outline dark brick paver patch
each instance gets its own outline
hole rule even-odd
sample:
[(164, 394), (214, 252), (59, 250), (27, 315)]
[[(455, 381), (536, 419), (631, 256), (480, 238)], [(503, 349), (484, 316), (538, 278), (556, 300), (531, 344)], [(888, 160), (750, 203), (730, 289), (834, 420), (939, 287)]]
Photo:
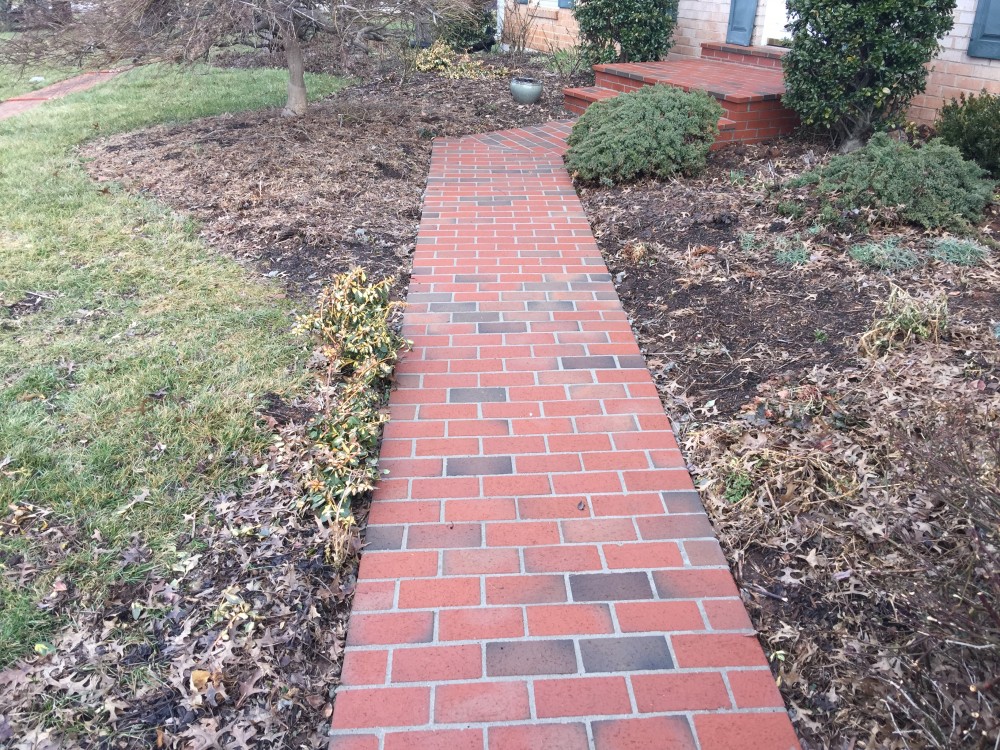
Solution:
[(331, 730), (334, 750), (392, 750), (399, 748), (594, 750), (796, 750), (799, 746), (763, 653), (701, 504), (561, 157), (569, 125), (557, 124), (439, 142), (435, 145), (404, 324), (414, 348), (400, 364), (381, 460), (389, 470), (374, 498)]

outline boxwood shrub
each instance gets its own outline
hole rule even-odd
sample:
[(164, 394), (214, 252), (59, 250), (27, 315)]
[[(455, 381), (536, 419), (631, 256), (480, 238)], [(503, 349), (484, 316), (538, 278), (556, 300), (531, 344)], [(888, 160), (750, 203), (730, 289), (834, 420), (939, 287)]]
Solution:
[(691, 176), (704, 169), (709, 150), (718, 134), (718, 121), (724, 110), (716, 100), (704, 92), (686, 92), (670, 86), (656, 85), (594, 103), (588, 108), (575, 125), (568, 141), (569, 147), (566, 157), (567, 167), (582, 181), (627, 182), (644, 176), (666, 178), (678, 175)]
[(995, 178), (1000, 178), (1000, 95), (991, 95), (984, 91), (981, 95), (967, 97), (963, 94), (958, 100), (953, 100), (941, 110), (937, 128), (938, 134), (945, 143), (957, 147), (965, 158), (975, 161)]

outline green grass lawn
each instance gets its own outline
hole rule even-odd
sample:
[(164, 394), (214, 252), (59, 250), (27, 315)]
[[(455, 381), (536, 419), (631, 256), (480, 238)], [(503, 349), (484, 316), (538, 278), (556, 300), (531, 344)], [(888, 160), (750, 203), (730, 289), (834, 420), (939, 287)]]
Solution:
[[(24, 68), (0, 65), (0, 101), (26, 94), (44, 87), (53, 84), (80, 73), (82, 70), (70, 67), (56, 67), (41, 65), (35, 65)], [(0, 46), (16, 35), (10, 32), (0, 32)], [(36, 77), (42, 77), (45, 81), (35, 82), (30, 80)]]
[[(145, 68), (132, 71), (98, 88), (51, 103), (0, 124), (0, 518), (8, 514), (8, 506), (30, 504), (50, 512), (46, 522), (63, 535), (54, 547), (16, 532), (0, 537), (0, 665), (47, 639), (60, 622), (36, 608), (58, 576), (93, 600), (117, 580), (120, 556), (136, 533), (157, 553), (153, 564), (167, 564), (182, 532), (204, 517), (206, 493), (236, 486), (247, 471), (243, 460), (264, 446), (268, 438), (255, 424), (254, 409), (266, 392), (290, 393), (304, 381), (303, 352), (289, 333), (290, 306), (279, 291), (200, 243), (194, 225), (152, 202), (92, 183), (72, 150), (86, 140), (153, 124), (283, 104), (285, 77), (283, 71)], [(25, 588), (6, 574), (22, 555), (46, 568)], [(9, 307), (31, 293), (45, 295), (41, 310), (12, 318)], [(313, 97), (338, 89), (339, 79), (313, 75), (308, 81)]]

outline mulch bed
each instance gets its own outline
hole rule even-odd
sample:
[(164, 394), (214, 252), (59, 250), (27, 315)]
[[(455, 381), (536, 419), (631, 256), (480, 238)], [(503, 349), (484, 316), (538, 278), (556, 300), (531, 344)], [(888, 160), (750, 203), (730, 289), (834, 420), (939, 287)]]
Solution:
[(90, 173), (99, 181), (117, 181), (130, 190), (154, 197), (200, 220), (203, 237), (212, 245), (235, 256), (259, 273), (279, 279), (295, 295), (311, 296), (333, 275), (359, 265), (373, 278), (399, 275), (398, 291), (405, 289), (433, 139), (525, 126), (564, 117), (559, 78), (538, 65), (520, 67), (545, 81), (544, 98), (538, 105), (517, 105), (509, 95), (509, 76), (485, 79), (451, 79), (435, 74), (413, 73), (402, 83), (398, 71), (348, 88), (329, 99), (312, 106), (304, 118), (286, 119), (274, 110), (208, 118), (189, 124), (153, 128), (95, 143), (86, 150)]
[[(770, 188), (830, 157), (823, 144), (790, 138), (775, 145), (731, 148), (711, 156), (709, 169), (698, 179), (581, 189), (581, 197), (705, 501), (725, 547), (805, 748), (994, 748), (999, 740), (995, 690), (1000, 668), (1000, 619), (995, 612), (1000, 585), (996, 552), (1000, 476), (1000, 254), (971, 269), (933, 261), (890, 275), (864, 267), (846, 254), (853, 244), (894, 234), (910, 247), (923, 247), (929, 238), (907, 228), (821, 229), (810, 212), (791, 220), (777, 211), (786, 196)], [(895, 284), (919, 300), (944, 295), (950, 320), (938, 341), (911, 342), (866, 356), (858, 348)], [(807, 262), (796, 266), (779, 263), (779, 251), (804, 247)], [(996, 205), (983, 229), (987, 238), (1000, 228)]]

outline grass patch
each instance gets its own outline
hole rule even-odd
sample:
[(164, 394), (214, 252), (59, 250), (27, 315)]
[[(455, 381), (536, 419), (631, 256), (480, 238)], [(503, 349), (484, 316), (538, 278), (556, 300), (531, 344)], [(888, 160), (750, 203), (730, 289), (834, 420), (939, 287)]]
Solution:
[[(205, 493), (235, 487), (246, 474), (245, 460), (264, 446), (268, 436), (257, 427), (254, 412), (264, 394), (293, 392), (304, 379), (303, 354), (289, 334), (291, 306), (278, 289), (250, 279), (244, 269), (204, 248), (192, 223), (151, 202), (91, 183), (71, 149), (89, 138), (159, 123), (283, 104), (285, 92), (284, 71), (153, 67), (132, 71), (104, 85), (0, 123), (0, 377), (0, 507), (21, 509), (0, 527), (0, 564), (25, 558), (44, 570), (24, 586), (0, 577), (0, 663), (7, 663), (45, 639), (60, 624), (57, 616), (37, 608), (60, 578), (75, 591), (97, 597), (120, 580), (121, 556), (135, 534), (153, 549), (155, 565), (171, 563), (195, 521), (203, 522)], [(313, 75), (308, 82), (313, 97), (337, 90), (339, 79)], [(25, 312), (24, 299), (42, 300)], [(36, 535), (42, 524), (55, 533)], [(38, 539), (58, 539), (54, 547)]]
[[(55, 67), (36, 64), (24, 68), (8, 65), (0, 65), (0, 101), (23, 95), (66, 79), (81, 72), (81, 69), (69, 66), (63, 67)], [(0, 32), (0, 47), (15, 37), (16, 33), (8, 32)], [(31, 78), (43, 78), (43, 81), (32, 81)]]
[(889, 237), (882, 240), (855, 245), (849, 249), (850, 256), (864, 265), (884, 271), (893, 271), (904, 270), (916, 267), (920, 262), (918, 255), (908, 248), (901, 245), (898, 237)]
[(957, 239), (953, 237), (942, 237), (933, 241), (929, 255), (936, 260), (962, 266), (975, 266), (984, 262), (989, 255), (988, 249), (974, 241)]

